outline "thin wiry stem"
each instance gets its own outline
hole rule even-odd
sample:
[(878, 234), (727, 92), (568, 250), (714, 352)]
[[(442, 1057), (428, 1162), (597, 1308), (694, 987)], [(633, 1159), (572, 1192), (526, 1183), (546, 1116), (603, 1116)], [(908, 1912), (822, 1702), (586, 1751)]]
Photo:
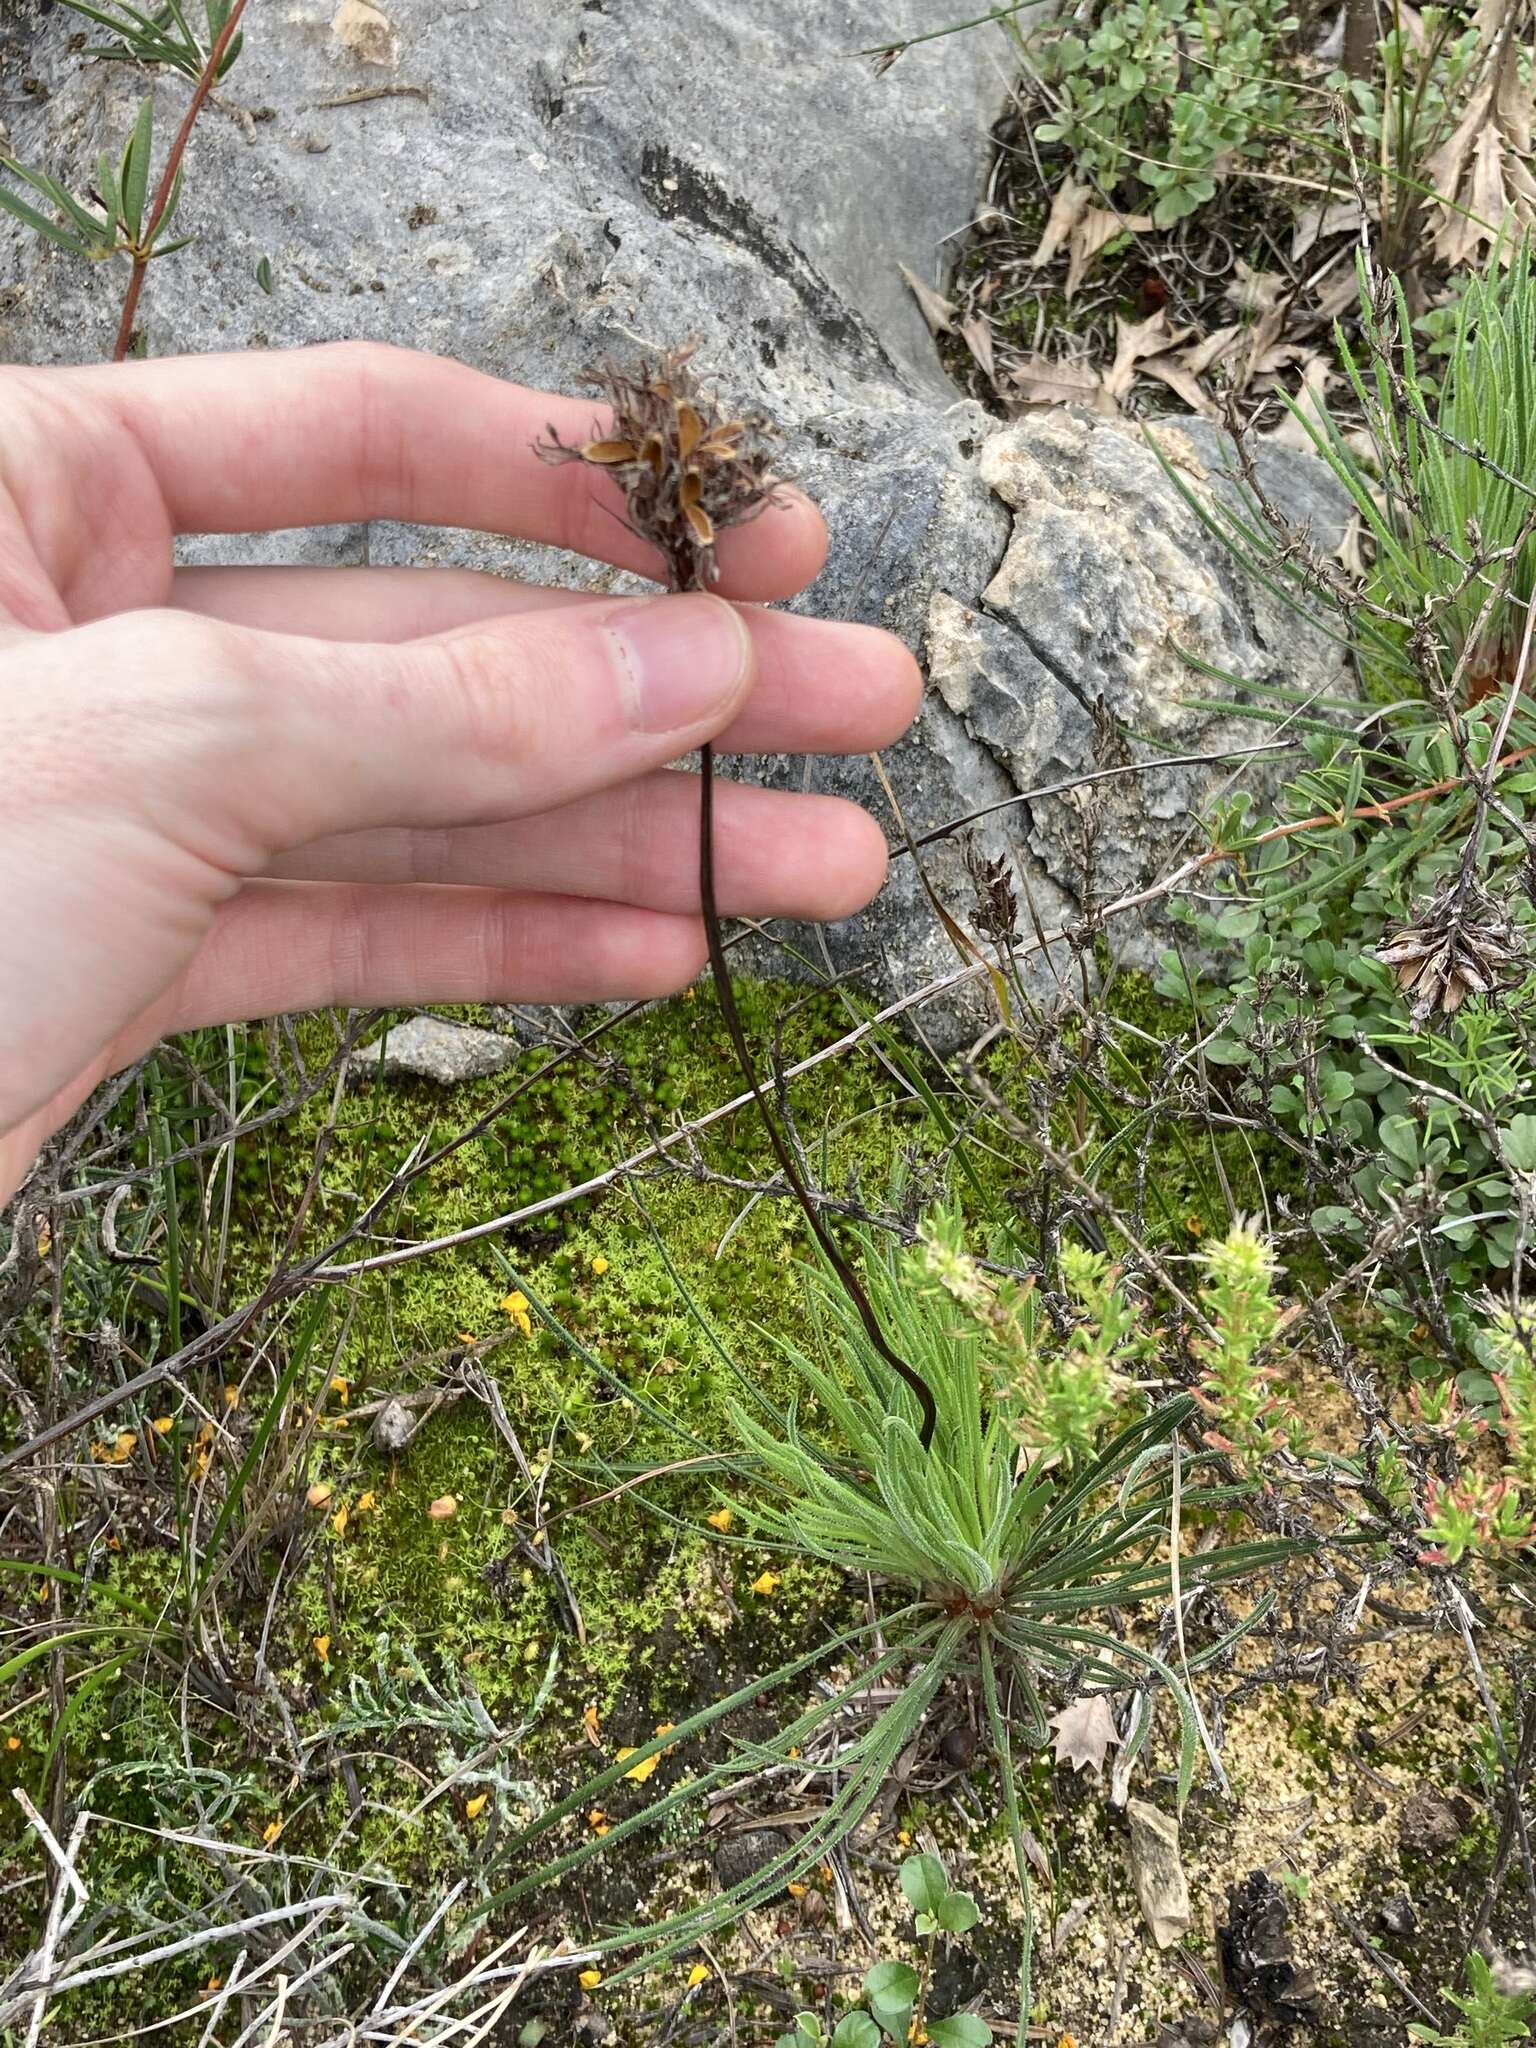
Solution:
[(735, 1000), (725, 955), (715, 889), (713, 829), (713, 748), (707, 744), (701, 749), (700, 798), (700, 891), (702, 912), (717, 998), (739, 1066), (756, 1105), (776, 1159), (819, 1246), (851, 1299), (871, 1344), (911, 1390), (921, 1409), (920, 1442), (926, 1450), (931, 1444), (937, 1417), (935, 1399), (925, 1379), (890, 1347), (868, 1297), (819, 1212), (759, 1084)]

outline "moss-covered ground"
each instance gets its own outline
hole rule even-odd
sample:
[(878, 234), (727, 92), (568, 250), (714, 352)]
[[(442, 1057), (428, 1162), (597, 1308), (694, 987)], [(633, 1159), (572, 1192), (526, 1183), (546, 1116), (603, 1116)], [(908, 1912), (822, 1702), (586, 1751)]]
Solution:
[[(430, 1903), (463, 1882), (466, 1905), (511, 1878), (504, 1845), (529, 1807), (745, 1681), (811, 1648), (858, 1613), (868, 1590), (744, 1542), (716, 1453), (744, 1378), (783, 1398), (791, 1388), (778, 1339), (803, 1336), (802, 1233), (788, 1204), (757, 1195), (767, 1150), (750, 1109), (718, 1122), (588, 1196), (446, 1251), (309, 1291), (269, 1314), (217, 1365), (116, 1414), (57, 1476), (65, 1569), (8, 1582), (11, 1623), (35, 1630), (40, 1606), (77, 1636), (63, 1653), (13, 1669), (0, 1746), (0, 1788), (96, 1813), (81, 1867), (101, 1908), (170, 1924), (354, 1875), (387, 1939), (404, 1941)], [(185, 1166), (174, 1181), (180, 1232), (173, 1271), (165, 1231), (153, 1234), (161, 1286), (115, 1296), (125, 1348), (141, 1357), (171, 1349), (164, 1286), (180, 1294), (179, 1333), (259, 1292), (275, 1264), (326, 1246), (358, 1217), (414, 1148), (490, 1121), (379, 1213), (346, 1260), (465, 1230), (586, 1181), (738, 1091), (719, 1012), (703, 990), (624, 1023), (553, 1073), (537, 1049), (495, 1078), (453, 1088), (366, 1077), (240, 1142), (230, 1202)], [(946, 1192), (1004, 1255), (1029, 1212), (1032, 1167), (991, 1128), (971, 1126), (940, 1070), (900, 1046), (867, 1044), (798, 1078), (789, 1096), (801, 1144), (828, 1193), (911, 1217)], [(1107, 2023), (1124, 1954), (1118, 2015), (1152, 2024), (1183, 2012), (1191, 1979), (1148, 1949), (1127, 1892), (1121, 1820), (1087, 1784), (1040, 1762), (1029, 1774), (1031, 1820), (1050, 1868), (1048, 1918), (1088, 1900), (1043, 1986), (1041, 2016), (1086, 2040)], [(1140, 1211), (1147, 1241), (1177, 1260), (1259, 1193), (1252, 1147), (1143, 1119), (1136, 1071), (1182, 1024), (1141, 985), (1121, 982), (1116, 1006), (1135, 1029), (1061, 1101), (1107, 1195)], [(1244, 1858), (1283, 1855), (1327, 1885), (1359, 1813), (1331, 1794), (1342, 1727), (1326, 1691), (1298, 1683), (1249, 1693), (1231, 1766), (1235, 1799), (1192, 1833), (1204, 1915), (1185, 1945), (1210, 1967), (1212, 1914)], [(1010, 1912), (995, 1794), (984, 1756), (936, 1781), (920, 1772), (894, 1786), (861, 1850), (870, 1909), (891, 1924), (893, 1859), (913, 1836), (941, 1845), (987, 1899), (990, 1932), (971, 1946), (999, 2003), (1006, 2004)], [(722, 1948), (749, 2011), (790, 2009), (861, 1948), (830, 1874)], [(617, 1860), (543, 1906), (550, 1932), (580, 1936), (648, 1916), (714, 1878), (691, 1854), (698, 1815), (669, 1828), (658, 1858)], [(748, 1033), (789, 1066), (849, 1028), (840, 997), (744, 986)], [(655, 1988), (580, 1986), (567, 1971), (518, 2007), (565, 2039), (596, 2008), (636, 2042), (653, 2039)], [(5, 1801), (6, 1954), (36, 1939), (36, 1840)], [(83, 1256), (51, 1332), (85, 1382), (111, 1277)], [(118, 2031), (147, 1995), (138, 1976), (72, 1994), (65, 2040)], [(171, 2014), (231, 1957), (204, 1948), (155, 1972), (155, 2011)], [(1459, 1695), (1437, 1715), (1438, 1776), (1450, 1785), (1479, 1768)], [(1283, 1778), (1311, 1813), (1277, 1845), (1253, 1814)], [(656, 1791), (622, 1780), (565, 1838), (597, 1834)], [(988, 1054), (987, 1084), (1024, 1104), (1030, 1078), (1006, 1048)], [(417, 1420), (403, 1449), (380, 1449), (373, 1419), (398, 1396)], [(1397, 1853), (1385, 1836), (1373, 1860), (1351, 1850), (1348, 1913)], [(195, 1104), (171, 1084), (164, 1098), (168, 1142), (195, 1128)], [(266, 1056), (252, 1037), (242, 1084), (259, 1099)], [(313, 1023), (299, 1049), (323, 1058), (329, 1027)], [(1345, 1655), (1355, 1704), (1375, 1695)], [(703, 1753), (664, 1759), (658, 1787)]]

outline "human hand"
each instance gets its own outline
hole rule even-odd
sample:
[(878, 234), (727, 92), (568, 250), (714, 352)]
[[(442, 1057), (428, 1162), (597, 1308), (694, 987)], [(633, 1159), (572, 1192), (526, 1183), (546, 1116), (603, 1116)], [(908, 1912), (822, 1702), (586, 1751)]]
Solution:
[[(450, 1001), (585, 1001), (664, 994), (688, 983), (706, 958), (698, 905), (697, 781), (663, 765), (712, 738), (725, 751), (856, 751), (887, 745), (914, 715), (921, 683), (908, 652), (888, 634), (687, 596), (608, 600), (439, 569), (174, 569), (174, 535), (383, 519), (472, 527), (549, 543), (645, 573), (656, 559), (623, 525), (613, 484), (583, 465), (548, 467), (533, 452), (548, 423), (577, 441), (591, 432), (593, 406), (530, 392), (443, 360), (362, 343), (310, 350), (176, 359), (104, 368), (0, 371), (0, 1201), (16, 1189), (42, 1144), (100, 1080), (173, 1032), (287, 1010)], [(835, 799), (722, 784), (716, 800), (717, 892), (725, 913), (827, 919), (848, 915), (877, 892), (885, 870), (883, 836), (865, 812)], [(789, 595), (820, 568), (826, 535), (813, 505), (792, 494), (720, 541), (721, 592), (741, 602)]]

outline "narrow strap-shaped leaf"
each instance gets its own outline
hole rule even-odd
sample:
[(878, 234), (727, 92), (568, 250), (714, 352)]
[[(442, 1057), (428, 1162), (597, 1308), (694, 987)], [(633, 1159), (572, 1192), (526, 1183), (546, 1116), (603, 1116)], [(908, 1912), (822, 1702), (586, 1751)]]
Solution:
[(46, 239), (76, 255), (89, 257), (92, 252), (80, 239), (60, 225), (50, 220), (24, 201), (9, 187), (0, 182), (0, 205)]
[(1022, 2044), (1029, 2039), (1032, 2008), (1033, 1894), (1007, 1720), (1000, 1702), (994, 1658), (989, 1640), (983, 1635), (979, 1648), (985, 1710), (998, 1762), (1003, 1789), (1005, 1814), (1023, 1906), (1023, 1926), (1019, 1978), (1019, 2011), (1016, 2039)]
[(133, 131), (124, 149), (120, 176), (123, 219), (128, 238), (137, 244), (141, 229), (150, 173), (153, 131), (153, 94), (141, 100)]

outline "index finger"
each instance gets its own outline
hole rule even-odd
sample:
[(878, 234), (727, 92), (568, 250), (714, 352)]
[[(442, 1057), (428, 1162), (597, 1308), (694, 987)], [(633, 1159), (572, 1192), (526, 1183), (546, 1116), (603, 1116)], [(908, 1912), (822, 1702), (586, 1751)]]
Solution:
[[(621, 493), (611, 477), (582, 463), (546, 464), (535, 450), (551, 433), (578, 443), (605, 429), (606, 409), (594, 401), (544, 394), (431, 355), (380, 344), (346, 342), (292, 350), (180, 357), (54, 372), (114, 414), (147, 456), (178, 533), (246, 532), (377, 519), (477, 529), (549, 544), (661, 579), (660, 555), (626, 527)], [(761, 517), (720, 537), (720, 593), (746, 601), (790, 596), (814, 577), (825, 557), (826, 534), (819, 512), (804, 495), (787, 487)]]

